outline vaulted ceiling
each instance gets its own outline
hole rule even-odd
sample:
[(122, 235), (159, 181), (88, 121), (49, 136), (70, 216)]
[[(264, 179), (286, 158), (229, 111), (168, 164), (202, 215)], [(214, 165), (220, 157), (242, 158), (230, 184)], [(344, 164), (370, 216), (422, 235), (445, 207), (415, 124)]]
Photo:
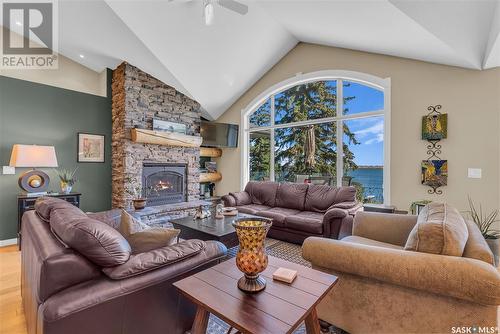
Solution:
[(480, 70), (500, 66), (500, 1), (494, 0), (421, 1), (413, 0), (321, 0), (241, 1), (249, 6), (248, 14), (242, 16), (219, 6), (215, 6), (215, 23), (205, 27), (202, 0), (145, 1), (141, 0), (110, 0), (78, 1), (59, 1), (59, 47), (60, 53), (96, 71), (100, 71), (107, 67), (114, 68), (123, 60), (133, 64), (200, 102), (209, 118), (217, 118), (254, 83), (300, 41), (390, 55)]

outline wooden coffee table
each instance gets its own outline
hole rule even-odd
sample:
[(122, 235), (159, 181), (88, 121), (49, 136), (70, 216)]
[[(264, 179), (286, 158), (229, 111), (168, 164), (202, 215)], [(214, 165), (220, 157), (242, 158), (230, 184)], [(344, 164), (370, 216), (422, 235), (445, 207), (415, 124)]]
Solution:
[(239, 213), (235, 216), (226, 216), (222, 219), (217, 219), (213, 216), (203, 219), (195, 219), (194, 217), (190, 216), (178, 219), (174, 219), (170, 221), (174, 227), (181, 230), (179, 237), (183, 239), (217, 240), (223, 243), (226, 247), (231, 248), (239, 244), (235, 229), (232, 225), (232, 223), (236, 218), (251, 217), (258, 217), (258, 216), (247, 214)]
[[(256, 294), (245, 293), (237, 288), (237, 280), (243, 275), (236, 266), (234, 258), (174, 283), (177, 288), (198, 307), (192, 330), (192, 334), (206, 333), (210, 312), (222, 319), (231, 326), (244, 333), (292, 333), (305, 320), (307, 333), (321, 333), (316, 311), (316, 306), (326, 295), (337, 281), (337, 277), (290, 262), (269, 256), (269, 266), (262, 274), (267, 282), (266, 289)], [(272, 280), (272, 274), (279, 266), (299, 271), (297, 277), (291, 285)]]

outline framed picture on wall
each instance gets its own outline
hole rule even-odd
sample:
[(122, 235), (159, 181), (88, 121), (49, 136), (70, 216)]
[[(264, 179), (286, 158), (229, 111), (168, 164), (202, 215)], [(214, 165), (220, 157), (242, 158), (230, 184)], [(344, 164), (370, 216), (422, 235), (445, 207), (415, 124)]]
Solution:
[(82, 162), (105, 163), (105, 136), (103, 135), (83, 133), (78, 133), (78, 149), (77, 162)]

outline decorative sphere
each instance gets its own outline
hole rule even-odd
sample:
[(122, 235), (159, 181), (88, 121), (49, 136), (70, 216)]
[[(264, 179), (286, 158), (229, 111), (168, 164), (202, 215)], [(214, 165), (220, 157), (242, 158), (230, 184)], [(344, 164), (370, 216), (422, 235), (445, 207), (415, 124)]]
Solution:
[(31, 187), (36, 188), (40, 187), (41, 183), (42, 182), (38, 179), (35, 179), (31, 180), (29, 184), (30, 184)]

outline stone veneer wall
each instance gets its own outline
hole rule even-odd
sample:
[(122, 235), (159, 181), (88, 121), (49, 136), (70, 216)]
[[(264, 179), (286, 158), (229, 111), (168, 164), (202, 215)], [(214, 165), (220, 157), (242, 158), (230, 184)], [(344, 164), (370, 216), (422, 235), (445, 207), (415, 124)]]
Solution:
[(125, 188), (142, 183), (142, 174), (143, 162), (170, 163), (187, 163), (187, 189), (188, 201), (199, 200), (199, 148), (189, 148), (136, 143), (131, 141), (130, 129), (135, 128), (152, 129), (153, 118), (161, 119), (186, 124), (188, 135), (200, 135), (200, 104), (148, 74), (129, 64), (123, 63), (113, 72), (112, 87), (112, 207), (117, 208), (126, 208), (130, 206), (131, 196), (126, 193)]

